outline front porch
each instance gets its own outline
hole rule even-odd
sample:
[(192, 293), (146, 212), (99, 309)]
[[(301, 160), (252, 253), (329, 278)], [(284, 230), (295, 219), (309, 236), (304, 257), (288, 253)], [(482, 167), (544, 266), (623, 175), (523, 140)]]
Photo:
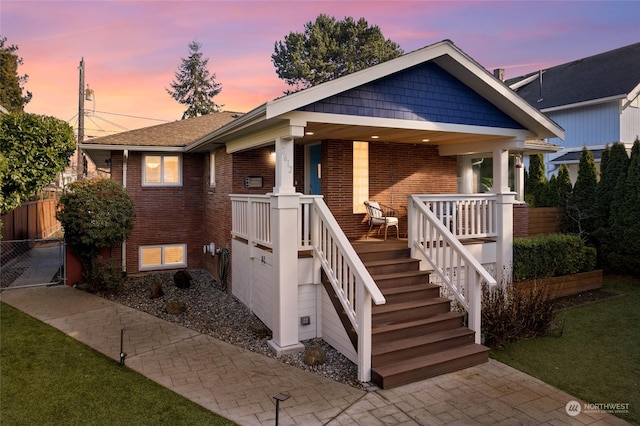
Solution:
[[(291, 219), (283, 226), (274, 219), (283, 215), (281, 203), (272, 195), (253, 196), (231, 195), (232, 213), (233, 293), (255, 313), (273, 332), (272, 348), (279, 354), (302, 350), (300, 341), (320, 337), (358, 365), (359, 379), (364, 382), (373, 380), (383, 387), (390, 387), (486, 361), (487, 350), (480, 345), (480, 290), (482, 284), (495, 285), (496, 281), (481, 264), (491, 269), (496, 261), (497, 240), (504, 236), (498, 229), (498, 197), (493, 195), (469, 195), (411, 196), (408, 200), (408, 238), (382, 240), (372, 239), (349, 240), (320, 196), (305, 196), (298, 194), (289, 196), (285, 215)], [(276, 265), (284, 265), (278, 277)], [(291, 281), (287, 283), (281, 278), (285, 274)], [(452, 301), (458, 311), (451, 311)]]

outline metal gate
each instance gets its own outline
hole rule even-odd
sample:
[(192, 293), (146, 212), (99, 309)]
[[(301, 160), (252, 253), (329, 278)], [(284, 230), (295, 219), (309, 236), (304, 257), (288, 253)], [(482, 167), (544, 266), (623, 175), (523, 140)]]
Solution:
[(9, 289), (61, 284), (65, 284), (65, 247), (63, 239), (33, 239), (24, 240), (0, 241), (0, 287), (2, 291)]

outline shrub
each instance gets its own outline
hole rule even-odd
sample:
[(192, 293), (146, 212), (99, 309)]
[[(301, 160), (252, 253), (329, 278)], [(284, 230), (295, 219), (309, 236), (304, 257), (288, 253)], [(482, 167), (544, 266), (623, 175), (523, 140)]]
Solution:
[(554, 307), (555, 303), (549, 291), (542, 281), (528, 290), (519, 290), (516, 285), (499, 286), (489, 289), (486, 285), (483, 289), (482, 304), (482, 330), (485, 345), (494, 348), (523, 338), (527, 338), (545, 334), (552, 324)]
[(513, 273), (514, 282), (520, 281), (572, 274), (594, 270), (596, 265), (596, 250), (585, 245), (584, 241), (576, 235), (552, 234), (518, 238), (514, 238)]
[(66, 186), (59, 202), (59, 209), (56, 216), (63, 226), (65, 233), (65, 239), (82, 263), (86, 276), (92, 278), (92, 260), (96, 258), (101, 248), (109, 248), (121, 244), (128, 236), (132, 228), (133, 219), (135, 215), (133, 201), (122, 185), (109, 179), (76, 181)]
[(91, 275), (88, 280), (89, 288), (91, 291), (112, 293), (117, 292), (121, 287), (124, 282), (125, 274), (123, 273), (121, 264), (115, 259), (111, 258), (106, 259), (98, 255), (92, 262)]

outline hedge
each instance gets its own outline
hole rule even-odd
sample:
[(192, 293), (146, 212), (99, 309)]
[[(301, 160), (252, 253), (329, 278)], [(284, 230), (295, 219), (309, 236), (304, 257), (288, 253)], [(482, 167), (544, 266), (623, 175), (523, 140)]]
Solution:
[(596, 249), (585, 245), (584, 241), (576, 235), (556, 234), (514, 238), (513, 277), (514, 282), (555, 276), (559, 276), (591, 271), (596, 268)]

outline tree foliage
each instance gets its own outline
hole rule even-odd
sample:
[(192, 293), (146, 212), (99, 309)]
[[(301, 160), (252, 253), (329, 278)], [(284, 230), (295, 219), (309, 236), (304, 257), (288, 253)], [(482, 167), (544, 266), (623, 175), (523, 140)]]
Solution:
[(223, 86), (215, 81), (216, 77), (215, 73), (211, 74), (207, 67), (209, 59), (203, 57), (201, 50), (201, 44), (193, 40), (189, 45), (189, 54), (188, 58), (182, 58), (182, 62), (178, 70), (175, 75), (175, 79), (171, 84), (172, 90), (166, 89), (169, 95), (180, 103), (188, 106), (183, 114), (182, 119), (204, 115), (219, 111), (223, 107), (213, 102), (213, 98), (220, 93)]
[(624, 169), (620, 173), (616, 182), (612, 203), (612, 209), (610, 213), (608, 232), (602, 242), (603, 257), (605, 261), (605, 266), (616, 272), (638, 274), (640, 270), (640, 146), (640, 140), (636, 139), (632, 148), (630, 160), (626, 155), (626, 150), (623, 151), (628, 162), (621, 161), (621, 165)]
[(574, 226), (572, 231), (584, 238), (590, 238), (595, 229), (596, 219), (596, 208), (597, 188), (598, 182), (594, 158), (592, 153), (584, 147), (581, 154), (576, 182), (574, 186), (567, 214), (572, 220)]
[(119, 245), (127, 238), (131, 231), (135, 214), (133, 202), (127, 191), (118, 183), (109, 179), (100, 179), (96, 180), (80, 180), (67, 185), (60, 199), (57, 217), (64, 229), (65, 237), (67, 242), (82, 262), (87, 278), (91, 279), (93, 262), (102, 248), (109, 248)]
[(75, 149), (75, 139), (72, 127), (68, 124), (53, 117), (22, 113), (12, 113), (0, 116), (0, 151), (4, 157), (4, 170), (1, 182), (2, 190), (2, 197), (0, 201), (0, 210), (4, 213), (16, 207), (47, 185), (56, 179), (58, 174), (63, 171)]
[(28, 80), (28, 75), (18, 76), (18, 66), (23, 64), (23, 59), (16, 54), (18, 50), (18, 46), (14, 45), (7, 45), (7, 37), (0, 37), (0, 104), (10, 112), (20, 112), (24, 110), (24, 106), (31, 100), (32, 94), (27, 90), (25, 95), (23, 86)]
[(531, 207), (543, 207), (542, 200), (544, 196), (545, 186), (548, 183), (545, 175), (544, 158), (542, 154), (529, 155), (529, 168), (528, 173), (525, 174), (525, 200)]
[[(602, 156), (600, 171), (600, 180), (598, 185), (596, 202), (597, 216), (596, 228), (602, 228), (608, 226), (612, 212), (615, 208), (614, 201), (617, 192), (624, 192), (623, 183), (618, 184), (618, 181), (622, 181), (626, 179), (626, 175), (629, 164), (629, 159), (624, 144), (618, 142), (611, 146), (607, 146)], [(620, 188), (616, 191), (616, 187), (620, 185)]]
[(378, 26), (370, 26), (363, 17), (356, 21), (350, 16), (340, 21), (325, 14), (321, 14), (314, 21), (306, 22), (304, 33), (290, 32), (283, 40), (275, 43), (274, 53), (271, 57), (278, 77), (284, 80), (294, 91), (310, 87), (369, 67), (399, 56), (403, 53), (398, 44), (384, 37)]

